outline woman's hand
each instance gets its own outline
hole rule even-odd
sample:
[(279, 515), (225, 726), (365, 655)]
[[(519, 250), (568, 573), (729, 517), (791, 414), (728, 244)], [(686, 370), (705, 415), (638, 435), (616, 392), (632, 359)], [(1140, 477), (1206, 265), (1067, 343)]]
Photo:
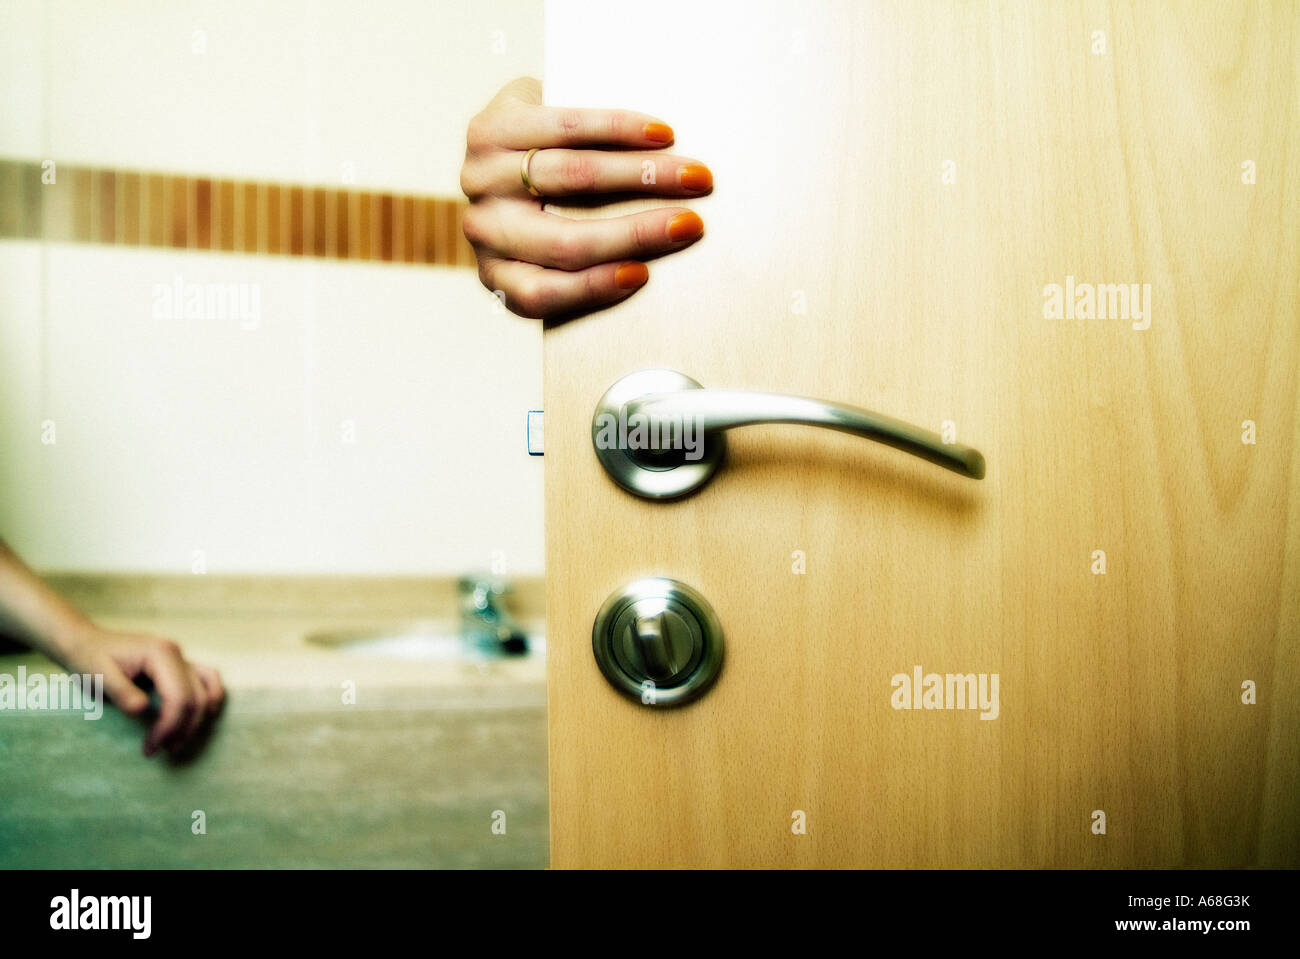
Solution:
[(225, 698), (223, 684), (216, 670), (188, 662), (175, 642), (165, 638), (104, 630), (38, 578), (2, 540), (0, 540), (0, 626), (76, 674), (103, 675), (103, 690), (121, 711), (134, 716), (143, 713), (149, 705), (149, 696), (133, 682), (147, 676), (162, 701), (158, 716), (151, 726), (143, 745), (146, 757), (164, 747), (174, 754), (180, 753), (207, 719), (219, 712)]
[[(681, 207), (658, 209), (615, 218), (576, 220), (543, 211), (544, 198), (599, 194), (629, 194), (687, 197), (706, 195), (712, 188), (712, 173), (700, 162), (655, 151), (672, 142), (672, 128), (650, 116), (626, 111), (542, 107), (540, 83), (525, 77), (507, 84), (470, 123), (460, 185), (471, 202), (464, 218), (464, 233), (476, 251), (481, 282), (500, 296), (511, 311), (527, 317), (546, 318), (587, 313), (630, 296), (649, 279), (644, 259), (681, 250), (702, 236), (703, 223), (696, 213)], [(524, 157), (536, 147), (528, 163), (529, 179), (542, 198), (529, 194), (521, 174)]]
[(140, 677), (148, 677), (161, 700), (159, 715), (150, 728), (144, 743), (143, 752), (149, 757), (163, 747), (174, 755), (181, 752), (207, 720), (219, 712), (225, 700), (225, 690), (216, 669), (188, 662), (177, 643), (167, 638), (109, 631), (89, 624), (60, 643), (58, 659), (72, 673), (103, 674), (104, 690), (119, 710), (133, 716), (141, 714), (149, 704), (149, 696), (133, 682)]

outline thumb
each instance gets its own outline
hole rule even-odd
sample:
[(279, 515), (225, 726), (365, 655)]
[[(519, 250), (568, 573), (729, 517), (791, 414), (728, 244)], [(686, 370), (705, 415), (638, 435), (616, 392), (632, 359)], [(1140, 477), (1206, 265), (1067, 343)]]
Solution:
[(124, 713), (134, 716), (144, 711), (149, 703), (149, 696), (135, 684), (112, 659), (106, 659), (100, 664), (103, 677), (105, 691), (116, 706)]

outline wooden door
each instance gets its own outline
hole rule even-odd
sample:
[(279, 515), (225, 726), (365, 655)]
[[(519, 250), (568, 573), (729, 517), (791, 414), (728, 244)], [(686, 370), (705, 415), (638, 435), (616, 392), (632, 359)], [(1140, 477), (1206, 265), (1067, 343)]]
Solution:
[[(548, 104), (630, 107), (659, 115), (678, 131), (674, 151), (709, 163), (716, 191), (695, 204), (707, 233), (692, 250), (652, 263), (648, 287), (620, 307), (545, 331), (551, 842), (555, 866), (1223, 866), (1300, 863), (1300, 624), (1300, 423), (1300, 17), (1294, 4), (911, 3), (629, 4), (623, 8), (548, 2), (545, 92)], [(860, 438), (803, 427), (763, 426), (730, 431), (728, 461), (706, 489), (677, 503), (641, 501), (610, 482), (593, 454), (590, 423), (597, 400), (622, 375), (651, 366), (675, 369), (711, 387), (812, 395), (874, 409), (974, 445), (987, 456), (988, 478), (976, 482)], [(615, 693), (592, 659), (592, 618), (612, 590), (647, 574), (679, 578), (709, 598), (725, 629), (728, 657), (717, 685), (691, 706), (656, 710)], [(917, 666), (926, 674), (998, 674), (998, 710), (896, 708), (898, 691)]]

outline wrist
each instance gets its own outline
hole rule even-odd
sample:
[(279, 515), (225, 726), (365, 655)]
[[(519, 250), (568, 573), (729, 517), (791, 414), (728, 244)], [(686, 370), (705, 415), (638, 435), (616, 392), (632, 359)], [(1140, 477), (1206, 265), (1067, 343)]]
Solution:
[(48, 632), (48, 648), (43, 650), (46, 654), (64, 664), (82, 657), (95, 643), (102, 631), (89, 619), (77, 614), (67, 616), (52, 624)]

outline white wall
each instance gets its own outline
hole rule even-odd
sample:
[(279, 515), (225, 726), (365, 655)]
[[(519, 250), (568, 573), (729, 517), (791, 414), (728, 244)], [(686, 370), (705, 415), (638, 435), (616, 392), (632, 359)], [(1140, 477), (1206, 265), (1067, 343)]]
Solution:
[[(452, 573), (487, 566), (499, 550), (514, 574), (538, 574), (543, 570), (541, 460), (525, 455), (524, 411), (541, 406), (540, 326), (496, 311), (472, 270), (6, 241), (0, 243), (0, 534), (39, 568), (188, 572), (200, 550), (208, 572)], [(336, 185), (348, 163), (362, 186), (455, 196), (466, 121), (510, 76), (541, 73), (541, 6), (538, 0), (419, 2), (42, 3), (8, 0), (0, 8), (0, 79), (7, 107), (0, 115), (0, 156)], [(155, 285), (184, 283), (245, 283), (261, 297), (259, 323), (156, 318)], [(42, 443), (46, 423), (54, 423), (54, 444)], [(206, 52), (193, 52), (198, 29)]]

